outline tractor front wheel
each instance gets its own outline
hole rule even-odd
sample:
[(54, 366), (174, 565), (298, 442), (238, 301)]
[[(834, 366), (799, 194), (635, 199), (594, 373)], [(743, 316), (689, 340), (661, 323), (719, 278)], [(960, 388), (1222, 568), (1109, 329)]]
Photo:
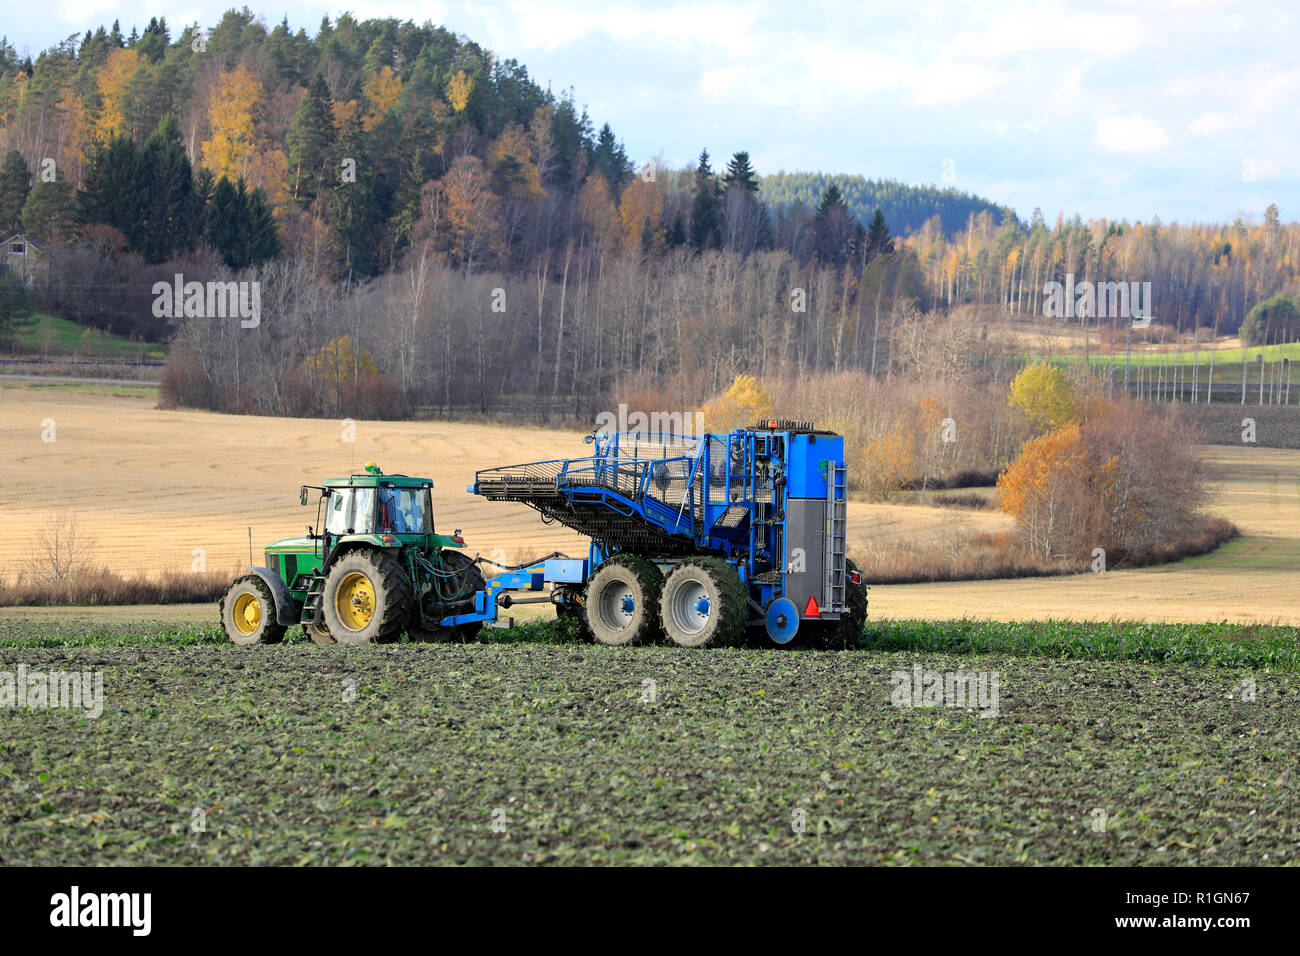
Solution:
[(360, 549), (345, 554), (332, 565), (327, 573), (322, 600), (326, 628), (332, 638), (340, 643), (390, 643), (398, 640), (412, 611), (411, 586), (406, 573), (392, 556), (378, 549)]
[(220, 613), (223, 629), (229, 639), (237, 645), (266, 644), (281, 643), (287, 627), (278, 623), (274, 597), (268, 585), (258, 575), (247, 575), (236, 580), (220, 600)]

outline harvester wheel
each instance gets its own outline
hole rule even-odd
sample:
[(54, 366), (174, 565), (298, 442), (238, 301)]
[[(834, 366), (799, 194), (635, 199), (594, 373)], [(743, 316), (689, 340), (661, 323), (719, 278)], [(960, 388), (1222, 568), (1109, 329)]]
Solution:
[[(864, 579), (856, 583), (846, 578), (845, 587), (848, 610), (837, 622), (805, 623), (794, 643), (828, 649), (837, 648), (853, 649), (859, 647), (868, 615), (868, 590)], [(846, 559), (846, 571), (855, 573), (860, 571), (854, 561)], [(809, 637), (804, 637), (805, 627)]]
[(412, 610), (411, 586), (406, 573), (394, 558), (380, 550), (367, 548), (348, 552), (332, 565), (327, 574), (322, 600), (325, 623), (331, 636), (340, 643), (390, 643), (398, 640)]
[(664, 586), (660, 602), (660, 611), (665, 631), (673, 642), (684, 647), (700, 647), (736, 644), (742, 635), (747, 615), (747, 594), (736, 570), (721, 559), (712, 557), (698, 557), (686, 560), (671, 572)]
[(658, 633), (659, 599), (664, 579), (658, 568), (647, 558), (635, 555), (620, 553), (605, 561), (590, 579), (587, 588), (584, 615), (587, 627), (598, 642), (613, 646), (643, 643), (653, 638)]
[(246, 575), (236, 580), (220, 600), (220, 614), (223, 628), (228, 638), (235, 644), (241, 645), (281, 643), (287, 627), (278, 623), (274, 597), (268, 585), (258, 575)]
[[(472, 600), (475, 593), (485, 587), (485, 579), (481, 569), (472, 558), (458, 551), (445, 549), (440, 552), (445, 568), (458, 572), (455, 578), (440, 579), (438, 583), (445, 594), (460, 595), (465, 599)], [(482, 621), (451, 627), (422, 628), (413, 624), (406, 629), (411, 642), (432, 643), (452, 641), (468, 642), (473, 640), (482, 628)]]

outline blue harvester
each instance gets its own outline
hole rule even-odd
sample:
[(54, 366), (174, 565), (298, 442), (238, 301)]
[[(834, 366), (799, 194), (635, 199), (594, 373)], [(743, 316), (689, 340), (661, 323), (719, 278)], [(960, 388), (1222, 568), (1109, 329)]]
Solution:
[[(492, 578), (474, 597), (475, 610), (446, 619), (446, 626), (496, 620), (498, 608), (526, 602), (552, 601), (560, 615), (580, 616), (595, 639), (611, 646), (652, 640), (662, 633), (680, 646), (697, 647), (737, 643), (749, 629), (762, 628), (777, 644), (827, 638), (854, 642), (865, 622), (868, 598), (861, 574), (846, 557), (846, 475), (843, 437), (805, 423), (769, 420), (754, 428), (697, 437), (612, 433), (587, 436), (594, 453), (586, 457), (527, 463), (479, 471), (469, 491), (493, 500), (520, 502), (592, 539), (586, 559), (552, 557)], [(545, 590), (547, 597), (517, 598), (512, 592)]]

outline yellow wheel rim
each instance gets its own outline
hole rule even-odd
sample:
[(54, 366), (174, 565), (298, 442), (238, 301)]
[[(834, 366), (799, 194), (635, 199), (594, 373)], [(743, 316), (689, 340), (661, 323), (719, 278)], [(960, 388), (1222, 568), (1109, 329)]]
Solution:
[(238, 596), (235, 602), (232, 616), (235, 627), (244, 635), (251, 635), (258, 629), (262, 616), (261, 602), (256, 595), (249, 593), (243, 593)]
[(373, 619), (375, 611), (375, 592), (373, 584), (365, 574), (357, 570), (344, 575), (336, 590), (335, 605), (338, 617), (345, 627), (355, 631), (364, 629)]

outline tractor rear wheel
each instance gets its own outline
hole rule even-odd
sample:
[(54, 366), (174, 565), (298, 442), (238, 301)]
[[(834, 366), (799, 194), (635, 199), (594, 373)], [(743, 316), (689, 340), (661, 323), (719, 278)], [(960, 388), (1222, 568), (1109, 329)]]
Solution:
[(605, 561), (588, 582), (584, 612), (587, 628), (599, 643), (617, 646), (646, 642), (658, 633), (659, 596), (663, 585), (663, 577), (658, 568), (647, 558), (635, 555), (620, 553)]
[(411, 612), (413, 603), (410, 582), (406, 573), (392, 556), (378, 549), (366, 548), (348, 552), (332, 565), (327, 574), (322, 599), (325, 624), (332, 638), (340, 643), (390, 643), (398, 640)]
[[(476, 592), (485, 588), (485, 579), (481, 569), (475, 561), (461, 552), (445, 549), (441, 553), (444, 568), (455, 573), (455, 577), (439, 579), (437, 585), (443, 593), (452, 595), (454, 600), (472, 600)], [(406, 629), (411, 642), (432, 643), (452, 641), (468, 642), (474, 639), (482, 629), (482, 621), (450, 627), (423, 628), (413, 624)]]
[(269, 586), (258, 575), (246, 575), (236, 580), (220, 600), (220, 613), (223, 629), (230, 640), (237, 645), (266, 644), (281, 643), (287, 627), (278, 623), (274, 598)]
[(721, 559), (712, 557), (699, 557), (686, 560), (671, 572), (664, 586), (660, 602), (660, 611), (665, 631), (670, 639), (680, 646), (692, 648), (735, 644), (742, 635), (747, 615), (747, 592), (736, 570)]

